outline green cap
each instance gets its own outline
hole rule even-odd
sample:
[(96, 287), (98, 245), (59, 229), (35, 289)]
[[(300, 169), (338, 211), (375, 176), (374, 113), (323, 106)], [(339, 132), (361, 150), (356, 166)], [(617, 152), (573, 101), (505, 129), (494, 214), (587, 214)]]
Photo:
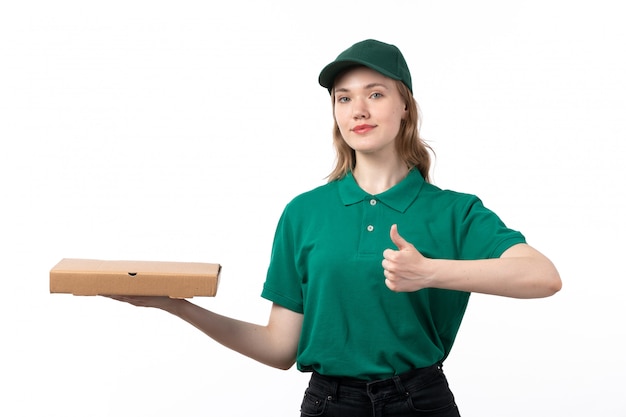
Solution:
[(390, 78), (402, 81), (409, 89), (412, 93), (412, 81), (408, 66), (401, 52), (396, 46), (384, 43), (376, 40), (369, 39), (357, 43), (348, 48), (322, 70), (319, 76), (319, 84), (331, 91), (336, 77), (344, 70), (352, 66), (361, 65), (368, 67)]

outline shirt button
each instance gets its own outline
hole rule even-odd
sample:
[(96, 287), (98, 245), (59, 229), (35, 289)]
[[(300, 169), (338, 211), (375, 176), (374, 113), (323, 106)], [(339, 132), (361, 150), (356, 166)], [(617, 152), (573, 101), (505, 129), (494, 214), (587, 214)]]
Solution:
[(371, 199), (370, 201), (370, 205), (373, 206), (375, 206), (377, 203), (376, 199)]
[(367, 228), (368, 231), (371, 232), (374, 230), (374, 226), (370, 225), (368, 225)]

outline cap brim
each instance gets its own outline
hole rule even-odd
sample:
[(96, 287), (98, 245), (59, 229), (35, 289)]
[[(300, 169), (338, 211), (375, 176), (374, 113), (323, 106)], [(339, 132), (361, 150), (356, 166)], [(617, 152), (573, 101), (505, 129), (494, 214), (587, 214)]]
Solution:
[(373, 65), (367, 62), (356, 59), (349, 60), (341, 60), (333, 62), (324, 67), (319, 76), (318, 80), (320, 85), (326, 88), (330, 91), (334, 84), (336, 77), (342, 72), (349, 68), (356, 66), (365, 66), (378, 72), (388, 77), (397, 80), (401, 80), (398, 77), (381, 68)]

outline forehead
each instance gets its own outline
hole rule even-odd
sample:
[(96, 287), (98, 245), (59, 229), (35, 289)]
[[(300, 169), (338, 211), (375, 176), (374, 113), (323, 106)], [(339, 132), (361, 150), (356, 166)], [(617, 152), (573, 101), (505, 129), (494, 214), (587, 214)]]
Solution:
[(391, 89), (395, 84), (394, 80), (376, 71), (364, 66), (357, 66), (348, 69), (337, 76), (334, 83), (334, 89), (348, 89), (363, 88), (372, 84), (380, 84)]

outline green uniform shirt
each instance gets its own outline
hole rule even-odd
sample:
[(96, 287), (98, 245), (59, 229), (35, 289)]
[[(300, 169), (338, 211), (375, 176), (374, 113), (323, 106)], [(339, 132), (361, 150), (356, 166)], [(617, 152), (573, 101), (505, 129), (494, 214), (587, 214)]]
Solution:
[(261, 296), (305, 316), (297, 356), (298, 369), (328, 375), (370, 379), (386, 378), (416, 368), (429, 366), (442, 360), (448, 355), (457, 333), (469, 299), (469, 293), (437, 289), (425, 289), (410, 293), (396, 293), (386, 287), (381, 263), (383, 251), (387, 248), (396, 249), (389, 236), (390, 226), (396, 222), (401, 236), (414, 245), (424, 256), (432, 258), (469, 260), (499, 257), (506, 249), (525, 240), (519, 232), (511, 230), (475, 196), (440, 189), (426, 182), (417, 170), (411, 170), (406, 178), (388, 191), (372, 196), (360, 188), (351, 174), (298, 196), (287, 205), (278, 224), (266, 281)]

